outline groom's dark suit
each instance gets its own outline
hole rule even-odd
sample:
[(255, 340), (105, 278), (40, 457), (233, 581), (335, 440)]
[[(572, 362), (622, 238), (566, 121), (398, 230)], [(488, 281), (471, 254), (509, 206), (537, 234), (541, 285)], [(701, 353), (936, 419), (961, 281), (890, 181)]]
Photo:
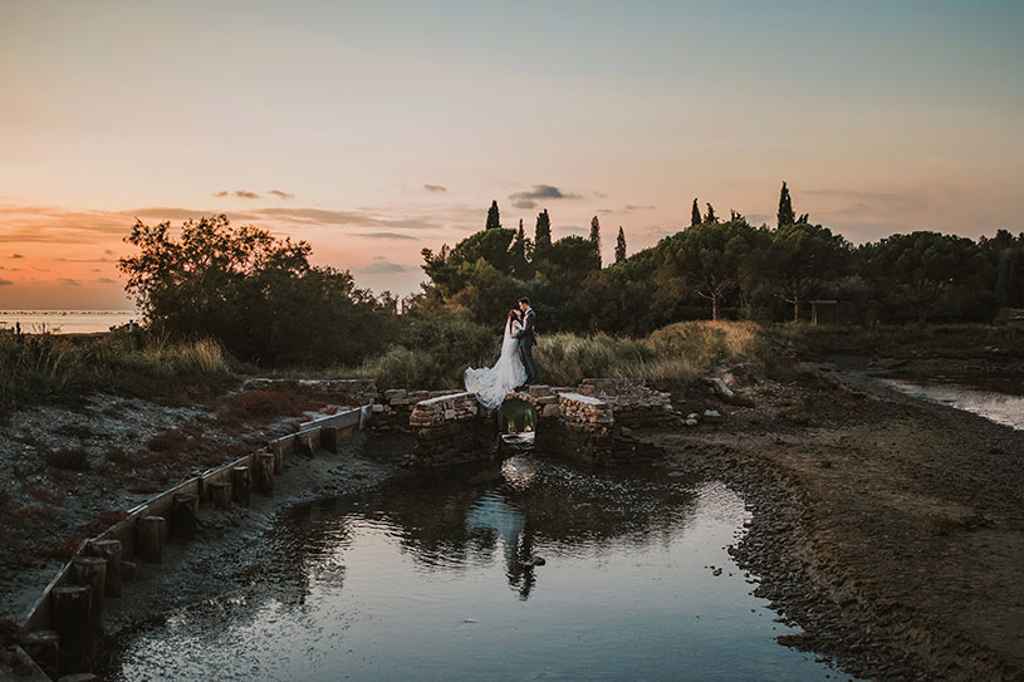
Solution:
[(524, 316), (522, 329), (515, 335), (520, 343), (520, 352), (523, 364), (527, 372), (526, 385), (533, 384), (537, 378), (537, 369), (532, 354), (533, 348), (536, 342), (535, 329), (535, 313), (532, 308), (528, 308)]

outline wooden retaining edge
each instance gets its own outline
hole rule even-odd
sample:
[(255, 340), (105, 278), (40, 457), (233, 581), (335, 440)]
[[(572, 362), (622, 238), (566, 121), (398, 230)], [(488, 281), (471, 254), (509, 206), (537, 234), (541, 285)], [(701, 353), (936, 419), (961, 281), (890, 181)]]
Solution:
[[(169, 519), (176, 495), (187, 494), (195, 495), (202, 502), (209, 502), (208, 488), (210, 484), (229, 481), (233, 468), (241, 466), (252, 466), (255, 462), (256, 453), (250, 453), (225, 464), (209, 469), (201, 474), (188, 479), (163, 492), (156, 495), (128, 510), (126, 517), (112, 525), (100, 534), (81, 542), (72, 557), (54, 576), (28, 610), (19, 624), (19, 630), (23, 633), (49, 628), (51, 624), (50, 595), (55, 588), (71, 584), (73, 559), (81, 555), (90, 542), (101, 540), (118, 540), (122, 542), (125, 559), (135, 559), (135, 523), (142, 516), (160, 516)], [(366, 405), (301, 424), (299, 432), (270, 441), (266, 447), (272, 452), (281, 452), (282, 457), (304, 438), (318, 437), (322, 428), (354, 428), (362, 430), (372, 414), (371, 405)]]

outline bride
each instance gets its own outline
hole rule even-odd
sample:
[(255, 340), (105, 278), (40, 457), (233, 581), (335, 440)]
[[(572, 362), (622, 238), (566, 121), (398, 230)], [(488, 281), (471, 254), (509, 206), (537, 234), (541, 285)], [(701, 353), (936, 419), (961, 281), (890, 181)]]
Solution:
[(515, 335), (523, 329), (522, 316), (520, 310), (513, 308), (507, 315), (500, 357), (495, 365), (489, 368), (468, 368), (465, 372), (464, 379), (466, 391), (476, 394), (479, 402), (487, 409), (495, 409), (501, 406), (507, 394), (526, 383), (527, 372), (520, 353), (520, 342)]

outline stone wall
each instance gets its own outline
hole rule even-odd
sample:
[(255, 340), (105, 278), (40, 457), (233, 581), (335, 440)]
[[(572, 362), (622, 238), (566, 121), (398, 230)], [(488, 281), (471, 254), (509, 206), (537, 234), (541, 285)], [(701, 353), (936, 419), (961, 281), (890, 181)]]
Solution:
[(464, 392), (445, 395), (420, 401), (414, 405), (409, 418), (409, 427), (416, 436), (414, 463), (419, 466), (440, 466), (478, 460), (488, 456), (494, 450), (496, 439), (494, 420), (488, 418), (481, 410), (474, 394)]
[(580, 394), (599, 398), (609, 403), (614, 408), (616, 424), (627, 426), (641, 426), (658, 424), (676, 418), (671, 401), (671, 394), (652, 389), (642, 382), (622, 379), (591, 379), (583, 379), (579, 389)]
[(323, 395), (343, 404), (355, 406), (373, 403), (378, 399), (379, 391), (375, 381), (368, 379), (319, 379), (313, 380), (295, 379), (252, 378), (243, 383), (243, 390), (302, 390)]

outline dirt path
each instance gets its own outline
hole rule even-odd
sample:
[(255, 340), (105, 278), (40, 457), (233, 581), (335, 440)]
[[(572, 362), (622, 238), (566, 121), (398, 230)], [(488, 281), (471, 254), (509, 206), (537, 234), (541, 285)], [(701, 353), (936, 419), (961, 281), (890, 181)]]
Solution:
[(841, 375), (825, 374), (763, 383), (754, 390), (758, 407), (731, 409), (729, 421), (718, 429), (646, 434), (670, 450), (670, 466), (728, 480), (745, 494), (755, 513), (748, 536), (732, 551), (742, 566), (762, 576), (759, 592), (808, 633), (783, 643), (833, 655), (850, 674), (881, 679), (1024, 680), (1024, 434), (946, 407), (917, 402), (862, 382), (849, 386)]

